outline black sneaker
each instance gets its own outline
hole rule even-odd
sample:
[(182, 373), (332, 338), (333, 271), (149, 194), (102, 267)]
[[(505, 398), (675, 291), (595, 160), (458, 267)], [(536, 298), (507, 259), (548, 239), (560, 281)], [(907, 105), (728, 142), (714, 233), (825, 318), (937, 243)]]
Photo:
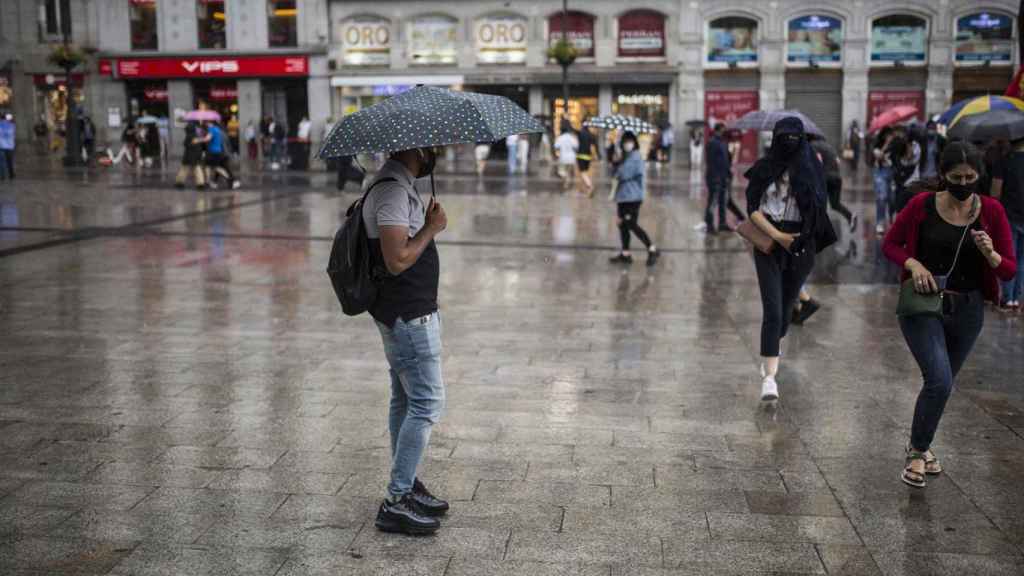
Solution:
[(660, 256), (660, 251), (656, 250), (648, 250), (648, 257), (646, 263), (648, 267), (654, 266)]
[(632, 264), (633, 260), (632, 255), (625, 255), (620, 253), (614, 257), (610, 258), (608, 262), (615, 264)]
[(419, 507), (423, 514), (432, 517), (437, 517), (444, 516), (449, 509), (449, 503), (432, 495), (420, 480), (415, 478), (411, 495)]
[(820, 304), (815, 300), (812, 299), (802, 303), (797, 315), (799, 322), (794, 322), (799, 325), (802, 325), (815, 313), (820, 309)]
[(384, 501), (379, 509), (375, 523), (378, 530), (385, 532), (412, 535), (430, 535), (436, 532), (441, 526), (440, 521), (425, 514), (413, 498), (412, 494), (406, 494), (400, 501), (392, 503), (388, 500)]

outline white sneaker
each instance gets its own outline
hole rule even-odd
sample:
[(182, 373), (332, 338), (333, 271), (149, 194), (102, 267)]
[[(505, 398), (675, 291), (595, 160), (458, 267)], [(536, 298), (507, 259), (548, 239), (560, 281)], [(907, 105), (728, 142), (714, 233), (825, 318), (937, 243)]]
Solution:
[(239, 180), (234, 180), (233, 184), (232, 185), (232, 189), (239, 189), (241, 186), (241, 184)]
[(774, 376), (769, 375), (764, 378), (762, 382), (762, 386), (761, 401), (773, 401), (779, 398), (777, 383)]
[(877, 224), (876, 227), (876, 233), (880, 235), (884, 233), (885, 231), (885, 226), (882, 224)]

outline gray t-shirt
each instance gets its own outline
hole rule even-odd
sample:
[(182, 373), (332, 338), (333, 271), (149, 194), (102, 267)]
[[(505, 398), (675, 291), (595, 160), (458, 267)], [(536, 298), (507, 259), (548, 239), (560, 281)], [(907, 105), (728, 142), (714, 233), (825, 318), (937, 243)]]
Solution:
[(363, 215), (368, 238), (373, 239), (380, 239), (379, 226), (391, 225), (408, 227), (408, 234), (411, 239), (425, 224), (425, 206), (422, 199), (415, 189), (415, 180), (404, 165), (389, 159), (382, 167), (371, 183), (387, 178), (393, 178), (397, 181), (382, 182), (373, 187), (363, 206)]

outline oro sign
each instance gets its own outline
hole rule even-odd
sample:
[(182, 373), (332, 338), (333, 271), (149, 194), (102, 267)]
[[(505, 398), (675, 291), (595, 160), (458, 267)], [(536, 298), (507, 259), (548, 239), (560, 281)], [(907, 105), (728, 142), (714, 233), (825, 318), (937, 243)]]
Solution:
[(527, 19), (516, 16), (487, 16), (476, 21), (475, 30), (475, 40), (477, 49), (478, 61), (482, 63), (497, 64), (524, 64), (526, 60), (528, 33)]
[(343, 53), (342, 60), (344, 64), (356, 66), (375, 66), (386, 65), (390, 64), (391, 34), (390, 23), (385, 19), (377, 17), (367, 16), (349, 19), (341, 23), (340, 36), (342, 43)]

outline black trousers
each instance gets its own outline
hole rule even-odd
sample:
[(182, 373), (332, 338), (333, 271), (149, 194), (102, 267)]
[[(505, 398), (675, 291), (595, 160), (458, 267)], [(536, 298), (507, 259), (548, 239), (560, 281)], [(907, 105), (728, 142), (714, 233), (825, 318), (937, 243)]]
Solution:
[(708, 197), (705, 213), (705, 222), (710, 233), (715, 231), (713, 212), (713, 206), (717, 203), (718, 212), (719, 228), (723, 229), (727, 227), (726, 214), (727, 199), (729, 198), (729, 179), (725, 177), (713, 177), (709, 176), (707, 179)]
[(229, 182), (233, 183), (235, 181), (235, 177), (229, 166), (228, 156), (224, 154), (210, 154), (208, 153), (206, 157), (206, 165), (211, 168), (213, 172), (210, 177), (212, 181), (217, 178), (217, 168), (222, 169), (226, 172)]
[(832, 209), (841, 214), (848, 222), (852, 221), (852, 213), (846, 206), (841, 203), (842, 182), (841, 178), (838, 179), (834, 178), (827, 180), (826, 184), (829, 203)]
[(620, 238), (623, 252), (630, 250), (631, 233), (636, 235), (641, 242), (648, 248), (652, 245), (649, 237), (645, 231), (639, 226), (638, 221), (640, 207), (643, 202), (624, 202), (618, 204), (618, 211)]
[[(760, 355), (764, 357), (779, 357), (781, 339), (787, 334), (792, 311), (801, 289), (814, 265), (814, 251), (806, 248), (800, 256), (793, 255), (777, 245), (770, 255), (754, 250), (755, 265), (758, 278), (763, 310), (761, 330)], [(779, 228), (785, 232), (793, 232), (783, 227)]]

